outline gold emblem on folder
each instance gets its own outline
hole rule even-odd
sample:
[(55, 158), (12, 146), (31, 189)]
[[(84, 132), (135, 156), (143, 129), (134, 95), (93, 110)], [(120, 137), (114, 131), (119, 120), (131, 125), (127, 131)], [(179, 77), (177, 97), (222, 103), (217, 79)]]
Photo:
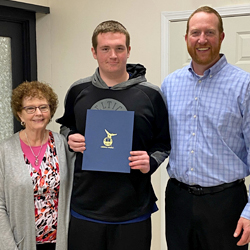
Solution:
[(113, 148), (115, 147), (112, 147), (113, 141), (112, 136), (116, 136), (117, 134), (112, 133), (108, 132), (105, 128), (105, 131), (107, 135), (103, 140), (103, 144), (106, 146), (101, 146), (101, 148)]

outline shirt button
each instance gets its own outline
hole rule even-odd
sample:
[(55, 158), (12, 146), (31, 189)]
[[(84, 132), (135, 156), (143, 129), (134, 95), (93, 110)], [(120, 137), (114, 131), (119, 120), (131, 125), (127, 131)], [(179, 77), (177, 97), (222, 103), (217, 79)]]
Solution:
[(212, 75), (210, 75), (210, 78), (212, 78)]
[(192, 155), (194, 152), (194, 150), (191, 150)]
[(195, 133), (192, 133), (193, 136), (195, 136)]
[(198, 83), (201, 83), (203, 81), (199, 80)]
[(195, 169), (191, 168), (191, 172), (192, 171)]
[(195, 97), (195, 100), (198, 100), (198, 97)]
[(198, 116), (195, 115), (192, 117), (196, 118)]

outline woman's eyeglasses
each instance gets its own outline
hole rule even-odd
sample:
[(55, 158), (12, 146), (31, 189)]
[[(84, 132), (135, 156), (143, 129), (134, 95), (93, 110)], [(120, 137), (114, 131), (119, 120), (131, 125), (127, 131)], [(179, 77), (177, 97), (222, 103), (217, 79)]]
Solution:
[(50, 105), (46, 104), (38, 106), (37, 107), (35, 106), (28, 106), (21, 108), (25, 110), (27, 114), (31, 114), (35, 113), (37, 108), (39, 109), (41, 113), (45, 113), (49, 111), (50, 107)]

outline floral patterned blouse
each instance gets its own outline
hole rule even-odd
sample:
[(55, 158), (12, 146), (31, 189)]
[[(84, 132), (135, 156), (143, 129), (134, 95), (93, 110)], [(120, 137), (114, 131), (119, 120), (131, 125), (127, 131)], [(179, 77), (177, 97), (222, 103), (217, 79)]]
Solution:
[(53, 135), (51, 131), (49, 133), (49, 138), (46, 150), (42, 161), (40, 167), (37, 171), (30, 163), (28, 159), (24, 154), (25, 163), (27, 164), (33, 184), (34, 192), (35, 217), (36, 233), (36, 243), (55, 243), (56, 241), (57, 224), (58, 206), (58, 201), (60, 182), (59, 168), (59, 164)]

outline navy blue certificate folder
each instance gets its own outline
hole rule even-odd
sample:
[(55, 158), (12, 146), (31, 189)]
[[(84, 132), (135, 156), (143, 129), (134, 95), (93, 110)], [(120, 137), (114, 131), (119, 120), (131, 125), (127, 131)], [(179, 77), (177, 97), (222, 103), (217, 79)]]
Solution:
[(87, 170), (111, 172), (131, 173), (128, 158), (132, 149), (133, 130), (134, 120), (134, 111), (121, 111), (99, 110), (87, 110), (85, 134), (86, 149), (83, 154), (82, 170)]

